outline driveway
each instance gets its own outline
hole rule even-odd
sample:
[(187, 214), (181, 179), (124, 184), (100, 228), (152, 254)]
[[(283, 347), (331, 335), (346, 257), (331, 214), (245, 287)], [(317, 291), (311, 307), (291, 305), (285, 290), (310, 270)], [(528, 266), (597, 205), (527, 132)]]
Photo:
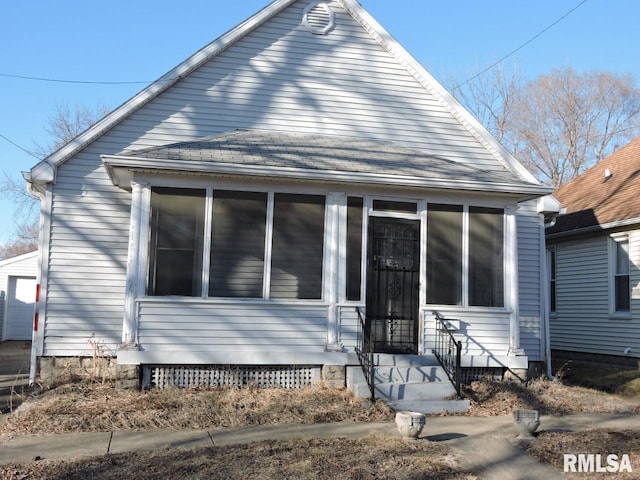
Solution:
[(27, 341), (5, 341), (0, 343), (0, 413), (4, 414), (9, 412), (19, 404), (29, 381), (30, 357), (31, 342)]

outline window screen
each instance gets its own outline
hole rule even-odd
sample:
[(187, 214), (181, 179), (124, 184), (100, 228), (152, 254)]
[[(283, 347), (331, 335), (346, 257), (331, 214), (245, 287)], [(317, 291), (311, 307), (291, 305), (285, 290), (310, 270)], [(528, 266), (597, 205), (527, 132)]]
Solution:
[(200, 296), (202, 287), (202, 251), (204, 232), (205, 190), (159, 188), (154, 188), (151, 195), (152, 229), (150, 264), (150, 295)]
[(347, 265), (346, 292), (346, 300), (357, 301), (361, 299), (361, 275), (362, 257), (363, 199), (356, 197), (348, 197), (347, 216), (347, 244), (346, 261)]
[(324, 236), (325, 196), (319, 196), (288, 194), (275, 194), (272, 246), (270, 297), (275, 298), (304, 299), (320, 299), (322, 295), (323, 244)]
[(222, 297), (244, 297), (261, 298), (263, 294), (264, 262), (267, 207), (267, 193), (227, 191), (215, 191), (213, 201), (209, 296)]
[(498, 307), (504, 307), (504, 275), (503, 271), (504, 227), (504, 213), (502, 209), (475, 207), (470, 207), (469, 212), (469, 305), (475, 306)]
[(463, 237), (463, 210), (461, 205), (449, 205), (429, 204), (427, 216), (427, 303), (447, 305), (462, 305), (462, 259)]

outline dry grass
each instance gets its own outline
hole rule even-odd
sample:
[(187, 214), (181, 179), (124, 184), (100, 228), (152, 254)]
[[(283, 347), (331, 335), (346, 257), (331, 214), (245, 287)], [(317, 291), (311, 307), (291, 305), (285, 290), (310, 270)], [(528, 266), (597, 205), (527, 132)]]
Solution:
[(469, 480), (478, 478), (459, 470), (456, 459), (446, 445), (429, 442), (408, 442), (393, 438), (371, 436), (360, 439), (305, 439), (286, 441), (259, 442), (239, 447), (215, 447), (192, 450), (169, 449), (160, 451), (110, 455), (72, 462), (40, 462), (24, 465), (12, 465), (0, 467), (0, 478), (11, 480), (41, 478), (52, 480), (77, 480), (91, 478), (118, 480), (130, 480), (134, 471), (136, 479), (178, 478), (183, 479), (253, 479), (258, 480), (291, 479), (309, 480), (314, 479), (434, 479)]
[(149, 429), (214, 429), (255, 425), (324, 423), (344, 421), (384, 421), (393, 419), (393, 412), (382, 402), (377, 402), (372, 408), (366, 408), (346, 390), (321, 387), (312, 387), (296, 390), (247, 388), (243, 389), (226, 388), (214, 389), (176, 389), (141, 391), (116, 390), (112, 385), (82, 383), (61, 386), (33, 397), (24, 403), (0, 428), (0, 437), (28, 434)]
[[(0, 428), (0, 439), (22, 434), (166, 428), (214, 429), (239, 426), (290, 423), (302, 424), (339, 421), (391, 421), (394, 413), (381, 401), (369, 409), (345, 390), (316, 387), (299, 390), (225, 389), (131, 391), (117, 390), (111, 385), (82, 383), (62, 386), (33, 395)], [(443, 442), (404, 442), (394, 438), (373, 436), (362, 439), (297, 440), (277, 442), (261, 442), (242, 446), (193, 450), (166, 449), (161, 451), (111, 455), (75, 462), (45, 461), (0, 467), (0, 479), (74, 479), (87, 478), (128, 479), (135, 470), (137, 478), (245, 478), (260, 479), (285, 478), (338, 478), (475, 479), (473, 475), (460, 469), (447, 444)], [(514, 409), (533, 408), (544, 414), (559, 415), (590, 412), (599, 413), (640, 413), (640, 400), (540, 379), (526, 385), (488, 381), (474, 382), (465, 393), (472, 399), (471, 416), (510, 415)], [(629, 453), (634, 465), (640, 465), (640, 438), (637, 432), (594, 432), (583, 433), (544, 432), (529, 446), (530, 453), (562, 470), (562, 453), (578, 452)]]
[(539, 378), (524, 384), (486, 380), (474, 382), (466, 389), (465, 394), (473, 401), (468, 415), (480, 416), (511, 415), (514, 410), (521, 409), (532, 409), (539, 410), (542, 415), (563, 415), (583, 413), (640, 413), (640, 397), (630, 398), (604, 392), (589, 388), (567, 385), (559, 381), (550, 381), (544, 378)]
[[(634, 471), (630, 473), (624, 472), (617, 474), (609, 473), (605, 474), (606, 478), (640, 479), (640, 431), (636, 430), (618, 431), (620, 432), (597, 430), (584, 432), (541, 432), (536, 441), (527, 443), (526, 447), (528, 452), (543, 462), (548, 463), (562, 472), (564, 465), (564, 454), (568, 453), (579, 454), (601, 454), (604, 458), (611, 453), (620, 456), (628, 454)], [(582, 472), (567, 474), (567, 478), (594, 479), (603, 478), (602, 473), (591, 474)]]

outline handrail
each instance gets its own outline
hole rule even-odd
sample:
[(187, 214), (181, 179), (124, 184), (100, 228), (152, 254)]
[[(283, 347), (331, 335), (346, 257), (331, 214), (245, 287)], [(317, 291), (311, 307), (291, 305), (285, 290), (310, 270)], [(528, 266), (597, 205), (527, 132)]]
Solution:
[(356, 352), (370, 391), (370, 398), (371, 402), (375, 402), (375, 383), (374, 344), (372, 334), (372, 329), (367, 325), (362, 313), (360, 307), (356, 307), (356, 311), (359, 319), (359, 326), (357, 334)]
[(433, 352), (452, 383), (456, 391), (458, 399), (462, 398), (461, 387), (461, 358), (462, 342), (456, 339), (446, 324), (446, 320), (438, 311), (432, 311), (436, 319), (435, 346)]

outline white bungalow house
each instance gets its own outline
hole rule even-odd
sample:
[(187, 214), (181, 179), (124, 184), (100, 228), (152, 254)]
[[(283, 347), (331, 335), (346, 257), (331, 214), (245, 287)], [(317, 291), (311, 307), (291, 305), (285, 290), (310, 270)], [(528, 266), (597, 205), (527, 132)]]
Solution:
[(31, 340), (32, 336), (36, 293), (36, 281), (38, 261), (38, 252), (34, 251), (2, 260), (0, 262), (0, 340)]
[(276, 0), (235, 28), (209, 44), (25, 174), (32, 192), (42, 200), (39, 324), (33, 345), (40, 369), (61, 358), (88, 355), (87, 338), (100, 343), (121, 369), (130, 366), (152, 384), (181, 365), (197, 376), (212, 366), (245, 366), (261, 373), (301, 366), (311, 377), (322, 365), (347, 366), (359, 364), (355, 354), (360, 312), (379, 352), (429, 357), (435, 342), (435, 311), (452, 320), (461, 343), (463, 368), (527, 369), (531, 362), (545, 362), (547, 347), (542, 273), (544, 265), (543, 196), (551, 193), (522, 166), (354, 0)]

